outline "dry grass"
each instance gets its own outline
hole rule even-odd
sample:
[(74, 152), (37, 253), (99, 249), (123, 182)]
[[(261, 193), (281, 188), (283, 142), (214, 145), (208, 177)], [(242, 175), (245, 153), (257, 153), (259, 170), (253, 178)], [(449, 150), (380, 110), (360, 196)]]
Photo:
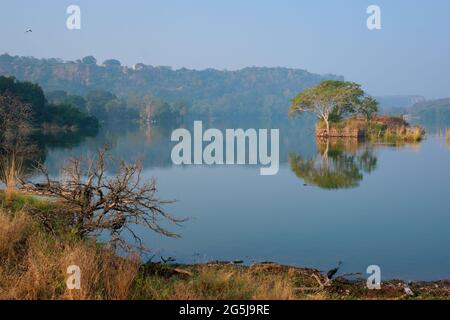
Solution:
[[(138, 275), (139, 263), (137, 257), (122, 258), (117, 256), (112, 250), (99, 247), (95, 242), (67, 238), (63, 239), (52, 236), (41, 230), (25, 212), (7, 213), (3, 210), (0, 214), (0, 299), (125, 299), (130, 296), (130, 292), (134, 279)], [(76, 265), (81, 268), (81, 290), (70, 290), (66, 289), (67, 266)]]
[[(28, 299), (32, 300), (47, 299), (168, 299), (196, 300), (201, 299), (219, 299), (246, 300), (250, 299), (267, 300), (286, 300), (298, 298), (293, 286), (299, 275), (295, 272), (276, 272), (263, 268), (238, 268), (230, 266), (195, 266), (184, 273), (177, 273), (168, 277), (156, 274), (150, 275), (140, 272), (140, 261), (135, 255), (124, 258), (118, 257), (114, 251), (100, 246), (92, 240), (82, 240), (51, 235), (41, 229), (31, 217), (22, 209), (14, 213), (1, 209), (0, 214), (0, 299)], [(66, 289), (67, 267), (76, 264), (81, 270), (81, 290)]]
[(300, 298), (296, 294), (293, 286), (295, 277), (287, 272), (278, 273), (268, 272), (262, 273), (252, 268), (239, 267), (233, 266), (210, 266), (201, 265), (188, 267), (193, 275), (189, 277), (183, 277), (177, 276), (166, 279), (158, 275), (148, 276), (142, 277), (138, 282), (135, 293), (135, 298), (140, 299), (173, 300), (275, 300), (290, 300)]
[(384, 135), (384, 139), (388, 141), (395, 140), (399, 140), (407, 142), (420, 142), (422, 139), (424, 133), (422, 128), (416, 127), (408, 128), (410, 127), (400, 127), (396, 128), (389, 128), (385, 131)]
[(392, 127), (388, 127), (376, 125), (370, 131), (370, 139), (374, 141), (383, 141), (391, 143), (418, 143), (424, 138), (425, 132), (423, 128), (415, 126), (414, 127), (404, 126)]
[(29, 216), (21, 212), (19, 212), (12, 217), (8, 217), (7, 215), (3, 214), (0, 215), (0, 255), (5, 262), (14, 261), (18, 253), (17, 251), (18, 247), (26, 238), (29, 232), (30, 226), (30, 221)]
[(7, 198), (11, 199), (13, 193), (16, 192), (17, 185), (20, 178), (23, 177), (24, 172), (21, 158), (16, 157), (14, 153), (11, 155), (3, 157), (0, 163), (0, 179), (5, 185), (5, 193)]

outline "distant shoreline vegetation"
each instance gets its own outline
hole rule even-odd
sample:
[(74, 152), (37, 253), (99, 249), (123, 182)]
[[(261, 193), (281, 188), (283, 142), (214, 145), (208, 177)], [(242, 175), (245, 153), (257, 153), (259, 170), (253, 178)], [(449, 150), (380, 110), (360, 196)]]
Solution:
[[(32, 130), (37, 130), (41, 133), (46, 134), (66, 133), (83, 131), (89, 133), (96, 133), (99, 127), (98, 121), (95, 117), (87, 115), (70, 104), (66, 103), (52, 103), (47, 100), (42, 89), (39, 85), (29, 82), (22, 82), (17, 80), (13, 77), (0, 76), (0, 96), (4, 97), (8, 96), (10, 100), (17, 99), (19, 104), (21, 103), (27, 106), (27, 118), (29, 119)], [(8, 99), (5, 99), (0, 107), (3, 111), (8, 108), (7, 104)], [(11, 114), (15, 110), (10, 110), (10, 116)], [(5, 119), (0, 120), (5, 121)]]
[(73, 146), (87, 137), (97, 135), (99, 130), (99, 121), (94, 117), (86, 114), (68, 103), (57, 103), (49, 102), (40, 86), (30, 82), (21, 82), (12, 77), (0, 76), (0, 179), (6, 186), (15, 184), (18, 175), (27, 174), (35, 168), (36, 163), (41, 163), (45, 161), (48, 147), (58, 145)]
[(78, 95), (71, 94), (65, 91), (60, 90), (58, 91), (52, 91), (47, 93), (48, 99), (54, 103), (63, 104), (69, 104), (75, 107), (80, 111), (96, 118), (102, 123), (121, 121), (134, 121), (146, 123), (177, 123), (181, 122), (187, 113), (185, 102), (180, 101), (170, 104), (158, 98), (151, 95), (131, 95), (126, 98), (121, 98), (110, 92), (101, 90), (90, 91), (85, 97)]

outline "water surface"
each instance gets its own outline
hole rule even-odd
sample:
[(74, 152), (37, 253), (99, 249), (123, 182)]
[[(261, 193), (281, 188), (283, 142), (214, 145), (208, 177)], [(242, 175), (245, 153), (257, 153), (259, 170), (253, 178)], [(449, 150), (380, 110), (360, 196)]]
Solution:
[(316, 143), (311, 122), (293, 121), (284, 123), (216, 123), (203, 126), (223, 128), (280, 128), (280, 170), (277, 176), (259, 176), (259, 167), (245, 166), (171, 166), (170, 154), (173, 144), (169, 141), (172, 128), (126, 125), (103, 128), (97, 137), (87, 139), (77, 146), (60, 146), (47, 150), (46, 163), (55, 174), (66, 157), (95, 154), (95, 150), (106, 143), (111, 145), (114, 156), (131, 161), (141, 158), (144, 164), (144, 177), (157, 177), (161, 198), (179, 200), (168, 208), (174, 215), (191, 218), (182, 228), (171, 228), (182, 235), (182, 239), (170, 239), (138, 230), (148, 246), (161, 255), (174, 257), (181, 262), (204, 262), (212, 260), (276, 261), (282, 263), (328, 269), (343, 261), (343, 272), (364, 272), (369, 265), (380, 265), (383, 278), (399, 278), (407, 280), (428, 280), (450, 278), (450, 212), (449, 208), (450, 148), (447, 143), (432, 132), (425, 141), (417, 145), (392, 146), (336, 141)]

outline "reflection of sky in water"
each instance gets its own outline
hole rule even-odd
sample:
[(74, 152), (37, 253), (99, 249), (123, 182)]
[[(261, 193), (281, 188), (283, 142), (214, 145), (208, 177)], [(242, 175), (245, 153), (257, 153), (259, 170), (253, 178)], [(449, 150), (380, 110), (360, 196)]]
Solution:
[(202, 166), (182, 167), (170, 167), (170, 130), (144, 128), (129, 130), (114, 134), (105, 130), (95, 139), (88, 139), (81, 145), (71, 150), (51, 149), (46, 160), (54, 172), (62, 159), (70, 154), (93, 154), (96, 147), (106, 142), (112, 143), (115, 156), (130, 159), (144, 157), (145, 176), (158, 178), (161, 197), (180, 200), (169, 207), (171, 212), (179, 216), (192, 218), (182, 228), (174, 229), (182, 234), (182, 239), (167, 239), (148, 233), (143, 235), (147, 244), (165, 256), (172, 255), (182, 262), (243, 259), (248, 262), (269, 260), (324, 269), (334, 267), (339, 260), (344, 261), (344, 272), (365, 272), (367, 265), (376, 264), (380, 266), (384, 277), (398, 277), (406, 279), (427, 279), (450, 278), (450, 213), (446, 201), (449, 195), (448, 186), (450, 179), (450, 150), (444, 141), (432, 135), (418, 147), (379, 147), (369, 150), (377, 165), (370, 170), (361, 166), (360, 151), (348, 153), (361, 176), (354, 187), (330, 190), (308, 183), (294, 173), (288, 161), (289, 154), (295, 154), (307, 159), (321, 159), (321, 149), (316, 147), (310, 126), (274, 126), (252, 126), (256, 128), (280, 128), (280, 172), (277, 176), (261, 177), (256, 167), (206, 167)]

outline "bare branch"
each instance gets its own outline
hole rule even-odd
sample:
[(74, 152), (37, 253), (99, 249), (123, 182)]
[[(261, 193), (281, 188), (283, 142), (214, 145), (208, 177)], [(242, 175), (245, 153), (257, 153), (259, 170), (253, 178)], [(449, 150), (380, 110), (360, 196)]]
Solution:
[(176, 218), (164, 210), (163, 206), (175, 201), (160, 200), (156, 197), (157, 189), (155, 180), (141, 182), (142, 167), (140, 163), (128, 164), (121, 161), (115, 175), (107, 176), (106, 169), (107, 149), (103, 149), (98, 152), (96, 161), (83, 161), (83, 159), (70, 159), (61, 170), (60, 181), (52, 180), (49, 176), (47, 168), (41, 165), (37, 167), (44, 178), (44, 183), (28, 183), (30, 190), (42, 194), (57, 197), (63, 200), (70, 209), (72, 226), (81, 236), (90, 235), (97, 235), (105, 231), (110, 233), (111, 241), (125, 247), (124, 233), (129, 234), (139, 246), (143, 248), (141, 239), (133, 230), (133, 225), (141, 225), (157, 233), (170, 237), (179, 237), (179, 235), (166, 229), (160, 223), (168, 222), (174, 225), (179, 225), (187, 220)]

